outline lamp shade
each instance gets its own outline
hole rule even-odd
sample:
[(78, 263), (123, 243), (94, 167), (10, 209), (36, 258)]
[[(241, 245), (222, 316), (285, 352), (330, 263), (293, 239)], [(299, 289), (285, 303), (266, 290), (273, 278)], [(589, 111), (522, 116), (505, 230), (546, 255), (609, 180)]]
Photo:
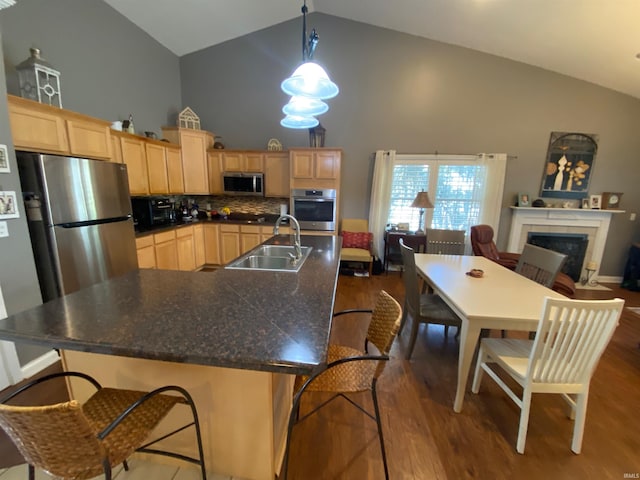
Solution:
[(312, 116), (296, 115), (288, 115), (281, 120), (280, 124), (284, 127), (288, 128), (301, 129), (305, 129), (314, 127), (319, 124), (319, 120)]
[(287, 115), (310, 116), (316, 116), (327, 112), (329, 108), (327, 104), (321, 100), (315, 98), (299, 96), (293, 96), (287, 104), (283, 107), (282, 111)]
[(414, 200), (410, 206), (416, 208), (435, 208), (431, 201), (426, 191), (422, 191), (418, 192)]
[(329, 79), (328, 75), (322, 67), (314, 62), (306, 62), (297, 68), (292, 75), (281, 83), (281, 89), (286, 93), (292, 96), (300, 96), (311, 97), (322, 100), (332, 98), (338, 95), (339, 89), (337, 85)]

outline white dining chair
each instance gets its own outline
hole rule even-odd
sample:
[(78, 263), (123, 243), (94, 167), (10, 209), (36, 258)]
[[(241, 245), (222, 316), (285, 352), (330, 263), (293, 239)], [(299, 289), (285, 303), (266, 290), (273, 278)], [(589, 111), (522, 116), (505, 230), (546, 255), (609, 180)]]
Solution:
[[(600, 357), (611, 338), (619, 320), (625, 301), (618, 298), (611, 300), (584, 300), (556, 299), (546, 297), (535, 340), (503, 338), (482, 338), (472, 388), (473, 393), (478, 394), (484, 371), (488, 374), (507, 394), (521, 410), (516, 450), (519, 454), (524, 454), (532, 393), (552, 393), (561, 394), (571, 407), (571, 417), (575, 420), (571, 450), (577, 454), (581, 451), (590, 380)], [(497, 364), (523, 388), (522, 398), (515, 394), (489, 364)]]

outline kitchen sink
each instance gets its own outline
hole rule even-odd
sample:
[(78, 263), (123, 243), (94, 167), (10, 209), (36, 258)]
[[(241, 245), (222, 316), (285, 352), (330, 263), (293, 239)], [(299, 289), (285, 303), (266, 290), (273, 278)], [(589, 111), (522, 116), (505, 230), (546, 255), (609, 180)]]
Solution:
[[(266, 256), (285, 257), (289, 257), (291, 253), (291, 255), (295, 255), (295, 246), (289, 245), (261, 245), (251, 253), (254, 255)], [(312, 247), (306, 246), (301, 246), (301, 248), (303, 259), (311, 251)]]
[(293, 263), (293, 257), (295, 254), (295, 247), (284, 245), (261, 245), (227, 265), (224, 269), (233, 269), (254, 270), (271, 271), (298, 272), (312, 250), (312, 247), (306, 246), (301, 246), (302, 256), (297, 262)]

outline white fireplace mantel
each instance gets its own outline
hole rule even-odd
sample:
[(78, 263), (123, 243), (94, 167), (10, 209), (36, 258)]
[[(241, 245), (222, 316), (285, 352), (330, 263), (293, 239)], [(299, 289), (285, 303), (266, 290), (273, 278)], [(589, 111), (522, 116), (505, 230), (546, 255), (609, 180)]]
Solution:
[(613, 214), (624, 213), (624, 210), (601, 210), (561, 208), (512, 207), (512, 216), (507, 251), (512, 252), (521, 252), (530, 232), (557, 233), (582, 233), (588, 235), (588, 244), (585, 256), (585, 263), (591, 261), (596, 263), (598, 267), (592, 278), (597, 278), (603, 255), (611, 218)]

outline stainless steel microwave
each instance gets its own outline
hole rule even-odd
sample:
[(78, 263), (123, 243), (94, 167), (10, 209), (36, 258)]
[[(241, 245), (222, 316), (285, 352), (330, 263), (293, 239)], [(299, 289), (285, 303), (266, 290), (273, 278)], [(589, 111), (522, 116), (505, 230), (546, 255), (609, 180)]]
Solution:
[(223, 192), (226, 194), (264, 196), (264, 177), (262, 173), (251, 173), (229, 172), (223, 172)]

